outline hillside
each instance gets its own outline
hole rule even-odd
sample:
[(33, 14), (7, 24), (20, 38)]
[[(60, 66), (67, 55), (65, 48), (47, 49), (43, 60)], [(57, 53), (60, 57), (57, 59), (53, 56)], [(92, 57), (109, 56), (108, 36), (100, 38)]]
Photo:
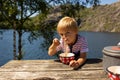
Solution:
[(80, 30), (89, 31), (103, 31), (107, 32), (105, 31), (110, 32), (120, 32), (120, 2), (116, 2), (118, 3), (114, 3), (110, 5), (102, 5), (95, 8), (96, 9), (90, 8), (85, 10), (81, 12), (82, 23), (81, 26)]
[[(82, 31), (90, 31), (99, 32), (97, 31), (104, 32), (120, 32), (120, 1), (109, 5), (102, 5), (98, 6), (95, 8), (87, 8), (81, 11), (77, 14), (80, 14), (81, 22), (81, 24), (79, 30)], [(54, 21), (55, 23), (59, 21), (62, 16), (61, 13), (61, 9), (59, 7), (55, 7), (55, 9), (52, 9), (51, 13), (50, 13), (46, 19), (46, 21), (50, 24), (52, 24)], [(37, 24), (39, 24), (38, 19), (38, 16), (36, 16), (36, 19), (35, 17), (33, 21), (36, 22), (34, 23), (38, 22)]]

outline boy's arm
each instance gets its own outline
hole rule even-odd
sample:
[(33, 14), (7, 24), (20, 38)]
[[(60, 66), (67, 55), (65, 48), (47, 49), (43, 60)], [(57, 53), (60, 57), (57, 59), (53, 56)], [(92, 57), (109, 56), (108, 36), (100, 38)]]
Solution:
[(56, 37), (53, 41), (52, 45), (50, 46), (48, 50), (48, 54), (51, 56), (55, 55), (57, 51), (56, 49), (57, 47), (60, 43), (58, 39)]
[(84, 63), (85, 63), (86, 59), (86, 52), (82, 53), (81, 52), (80, 58), (77, 59), (79, 60), (75, 60), (71, 61), (69, 65), (72, 67), (77, 68)]
[(55, 47), (53, 43), (49, 48), (48, 53), (51, 57), (52, 56), (57, 52), (56, 49), (56, 45)]
[(79, 66), (83, 64), (86, 60), (86, 52), (82, 53), (81, 53), (80, 57), (77, 61), (79, 64)]

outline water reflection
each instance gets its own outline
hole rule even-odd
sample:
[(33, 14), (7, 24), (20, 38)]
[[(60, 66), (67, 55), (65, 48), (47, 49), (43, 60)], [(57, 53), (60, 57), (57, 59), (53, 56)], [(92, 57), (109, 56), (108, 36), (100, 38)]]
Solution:
[(0, 40), (4, 39), (3, 38), (3, 37), (2, 34), (3, 36), (3, 31), (1, 29), (0, 32)]

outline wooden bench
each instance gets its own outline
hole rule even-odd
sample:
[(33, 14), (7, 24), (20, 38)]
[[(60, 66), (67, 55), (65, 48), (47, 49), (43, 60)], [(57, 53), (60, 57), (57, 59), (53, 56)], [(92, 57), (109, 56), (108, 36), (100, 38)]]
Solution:
[(23, 79), (21, 80), (110, 80), (107, 75), (107, 73), (103, 70), (102, 63), (102, 59), (88, 59), (85, 64), (81, 67), (79, 69), (75, 70), (71, 67), (68, 66), (70, 65), (66, 65), (62, 63), (58, 60), (12, 60), (10, 61), (6, 64), (0, 67), (0, 80), (13, 80), (11, 79), (15, 80), (19, 79), (19, 80)]

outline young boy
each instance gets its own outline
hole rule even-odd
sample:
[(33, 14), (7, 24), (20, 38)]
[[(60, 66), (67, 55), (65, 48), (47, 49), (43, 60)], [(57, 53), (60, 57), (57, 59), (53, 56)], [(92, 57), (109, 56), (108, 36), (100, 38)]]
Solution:
[(49, 48), (48, 53), (50, 56), (54, 55), (59, 51), (61, 50), (63, 52), (74, 53), (75, 55), (75, 60), (72, 60), (69, 64), (71, 67), (76, 68), (77, 68), (84, 63), (85, 63), (86, 59), (86, 54), (88, 51), (88, 47), (86, 39), (82, 36), (78, 34), (78, 28), (77, 23), (73, 18), (69, 17), (63, 17), (59, 22), (57, 26), (57, 31), (61, 38), (60, 40), (60, 42), (57, 38), (53, 39), (53, 42)]

